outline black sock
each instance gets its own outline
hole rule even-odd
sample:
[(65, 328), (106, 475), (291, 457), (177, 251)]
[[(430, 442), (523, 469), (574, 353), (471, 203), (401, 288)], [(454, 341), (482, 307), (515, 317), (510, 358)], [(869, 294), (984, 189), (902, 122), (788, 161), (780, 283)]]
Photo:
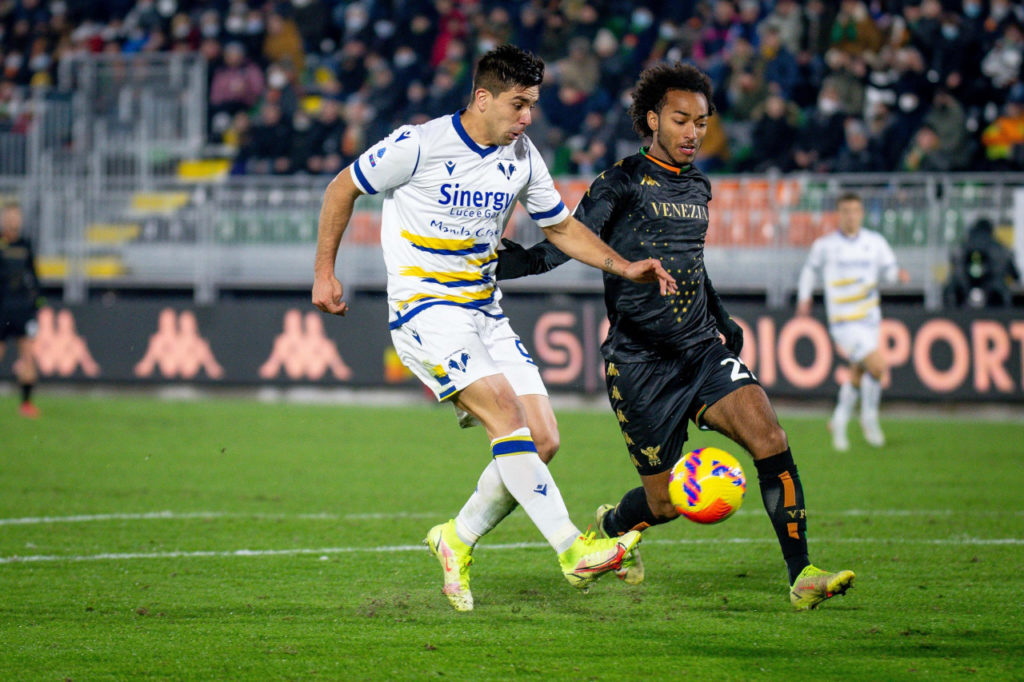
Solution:
[(806, 512), (802, 487), (791, 451), (788, 449), (781, 453), (755, 462), (764, 506), (777, 535), (788, 571), (791, 585), (802, 569), (809, 564), (806, 536)]
[(656, 519), (648, 504), (645, 491), (642, 486), (628, 491), (617, 506), (605, 516), (603, 525), (605, 533), (610, 537), (617, 537), (631, 530), (643, 530), (651, 526), (667, 522), (668, 519)]
[(32, 384), (20, 384), (21, 393), (22, 397), (22, 402), (26, 403), (30, 402), (31, 393), (34, 385)]

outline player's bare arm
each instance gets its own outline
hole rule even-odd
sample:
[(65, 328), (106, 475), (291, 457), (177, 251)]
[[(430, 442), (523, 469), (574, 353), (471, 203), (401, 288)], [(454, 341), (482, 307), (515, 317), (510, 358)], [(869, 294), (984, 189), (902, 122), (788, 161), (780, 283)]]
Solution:
[(571, 215), (561, 222), (544, 229), (549, 241), (569, 256), (584, 263), (635, 282), (658, 282), (661, 295), (676, 293), (678, 284), (664, 269), (658, 259), (650, 258), (640, 261), (628, 261), (617, 253), (584, 225)]
[(352, 180), (350, 169), (346, 168), (338, 174), (326, 188), (319, 218), (317, 246), (314, 267), (314, 283), (312, 291), (312, 303), (321, 311), (344, 316), (348, 310), (348, 303), (342, 300), (343, 288), (334, 271), (339, 246), (352, 214), (355, 201), (361, 193)]

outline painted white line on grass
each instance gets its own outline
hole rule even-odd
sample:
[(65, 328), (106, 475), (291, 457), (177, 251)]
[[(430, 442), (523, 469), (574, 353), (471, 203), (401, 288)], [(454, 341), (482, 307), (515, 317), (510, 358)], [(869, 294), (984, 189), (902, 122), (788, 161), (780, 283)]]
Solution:
[[(367, 547), (341, 547), (274, 549), (260, 550), (242, 549), (227, 551), (184, 551), (137, 553), (104, 553), (88, 555), (33, 555), (0, 557), (0, 564), (36, 563), (45, 562), (79, 562), (113, 560), (200, 558), (264, 557), (302, 555), (318, 555), (322, 557), (333, 554), (366, 553), (394, 553), (427, 550), (423, 544)], [(815, 543), (836, 544), (975, 546), (1024, 546), (1024, 538), (983, 538), (959, 537), (938, 539), (874, 538), (815, 538)], [(776, 542), (773, 537), (757, 538), (717, 538), (661, 539), (648, 540), (645, 544), (684, 545), (727, 544), (767, 544)], [(547, 548), (548, 544), (539, 542), (525, 542), (488, 545), (480, 547), (483, 551)]]
[(337, 521), (360, 520), (390, 520), (404, 518), (432, 518), (444, 516), (441, 512), (406, 512), (335, 514), (329, 513), (260, 513), (200, 511), (190, 512), (157, 511), (136, 513), (115, 513), (80, 515), (10, 518), (0, 518), (0, 526), (48, 524), (96, 522), (124, 520), (176, 520), (199, 519), (242, 518), (269, 520), (328, 520)]
[[(446, 512), (390, 512), (341, 514), (331, 513), (279, 513), (203, 511), (189, 512), (175, 512), (167, 510), (153, 512), (92, 514), (12, 518), (0, 518), (0, 526), (99, 522), (112, 521), (213, 519), (230, 518), (267, 520), (316, 520), (339, 521), (384, 520), (427, 518), (442, 518), (446, 516)], [(975, 516), (989, 517), (1024, 516), (1024, 510), (964, 510), (942, 509), (852, 509), (846, 510), (812, 512), (815, 517), (841, 516), (846, 517), (905, 517), (920, 516), (924, 517)], [(743, 516), (760, 516), (764, 512), (759, 509), (741, 509), (736, 514)]]

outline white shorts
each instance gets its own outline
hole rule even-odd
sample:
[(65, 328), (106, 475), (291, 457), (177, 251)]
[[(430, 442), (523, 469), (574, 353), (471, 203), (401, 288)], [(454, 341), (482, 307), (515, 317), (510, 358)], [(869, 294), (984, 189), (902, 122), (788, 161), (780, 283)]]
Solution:
[[(481, 378), (503, 373), (517, 395), (548, 395), (538, 369), (519, 337), (512, 329), (507, 318), (496, 319), (467, 308), (438, 305), (421, 312), (400, 327), (391, 331), (393, 343), (399, 358), (435, 395), (439, 401), (444, 401)], [(476, 423), (475, 419), (456, 408), (461, 426), (470, 426)]]
[(830, 334), (840, 354), (853, 363), (858, 363), (878, 348), (880, 336), (880, 325), (876, 322), (851, 321), (834, 324), (830, 326)]

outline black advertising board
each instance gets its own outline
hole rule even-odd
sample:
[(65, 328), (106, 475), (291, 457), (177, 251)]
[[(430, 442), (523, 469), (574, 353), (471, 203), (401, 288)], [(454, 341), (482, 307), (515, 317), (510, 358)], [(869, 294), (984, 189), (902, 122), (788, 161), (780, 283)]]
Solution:
[[(308, 296), (271, 300), (227, 301), (210, 306), (197, 306), (167, 299), (48, 307), (40, 311), (36, 355), (44, 381), (158, 384), (382, 387), (417, 383), (396, 359), (391, 347), (383, 294), (356, 296), (350, 313), (343, 318), (322, 314), (308, 303)], [(892, 368), (885, 380), (886, 398), (948, 401), (1024, 402), (1024, 310), (926, 312), (915, 306), (885, 305), (880, 345)], [(596, 393), (604, 391), (599, 345), (607, 325), (600, 296), (506, 296), (504, 308), (551, 390)], [(832, 398), (843, 369), (821, 317), (794, 318), (791, 310), (773, 310), (750, 304), (732, 304), (728, 308), (744, 328), (746, 343), (741, 356), (772, 396)], [(0, 371), (9, 377), (14, 348), (9, 348)]]

